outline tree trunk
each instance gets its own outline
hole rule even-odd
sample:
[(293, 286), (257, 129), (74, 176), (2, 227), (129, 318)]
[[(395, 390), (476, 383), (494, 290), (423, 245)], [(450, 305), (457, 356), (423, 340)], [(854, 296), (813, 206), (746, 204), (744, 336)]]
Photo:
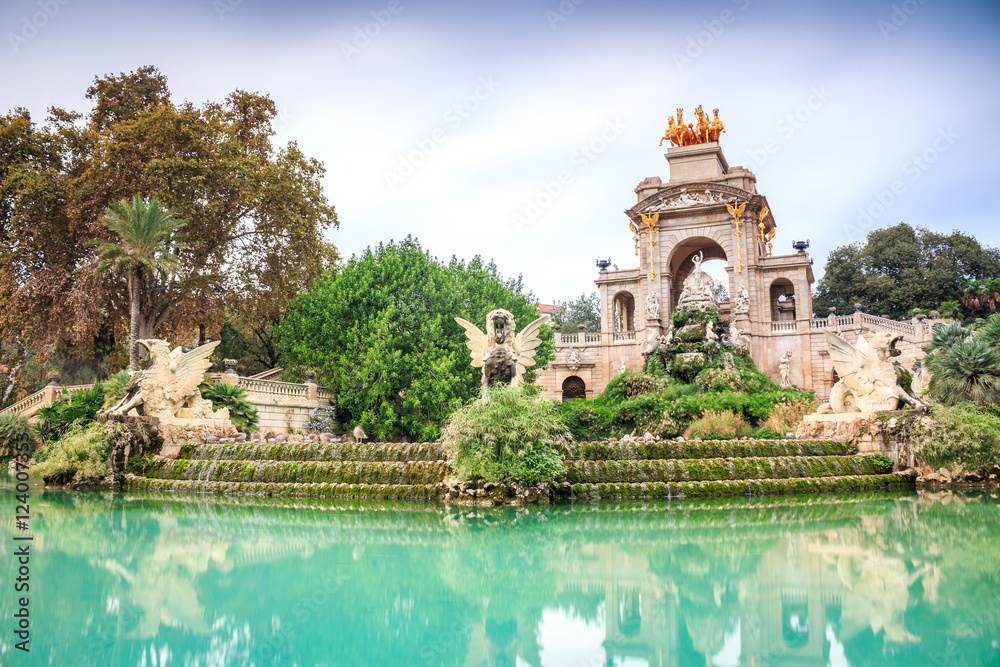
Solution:
[(7, 401), (14, 388), (16, 382), (17, 374), (21, 366), (21, 363), (17, 363), (10, 371), (8, 378), (8, 383), (3, 393), (2, 397), (0, 397), (0, 405)]
[(140, 266), (131, 270), (129, 278), (129, 286), (131, 303), (130, 306), (130, 370), (134, 372), (139, 370), (139, 353), (138, 346), (140, 318), (140, 303), (141, 297), (140, 290), (140, 286), (142, 278)]

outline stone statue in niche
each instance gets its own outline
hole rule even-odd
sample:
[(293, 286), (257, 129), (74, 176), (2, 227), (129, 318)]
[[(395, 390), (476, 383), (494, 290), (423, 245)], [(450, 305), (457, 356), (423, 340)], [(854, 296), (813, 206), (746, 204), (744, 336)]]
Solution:
[(655, 292), (650, 292), (646, 298), (645, 312), (648, 319), (660, 319), (660, 305), (658, 301), (658, 298)]

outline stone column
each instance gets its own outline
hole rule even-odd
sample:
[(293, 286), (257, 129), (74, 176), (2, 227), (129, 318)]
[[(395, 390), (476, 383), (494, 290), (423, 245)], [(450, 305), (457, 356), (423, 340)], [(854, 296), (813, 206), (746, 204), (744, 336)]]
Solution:
[(318, 397), (318, 386), (315, 380), (315, 374), (312, 372), (307, 372), (305, 381), (306, 391), (306, 399), (309, 404), (309, 406), (314, 408), (319, 406)]
[(43, 406), (49, 406), (54, 403), (60, 392), (60, 388), (58, 382), (58, 378), (52, 378), (48, 384), (43, 389)]
[(227, 368), (222, 374), (221, 378), (221, 382), (232, 385), (237, 385), (239, 382), (239, 376), (237, 372), (233, 369)]

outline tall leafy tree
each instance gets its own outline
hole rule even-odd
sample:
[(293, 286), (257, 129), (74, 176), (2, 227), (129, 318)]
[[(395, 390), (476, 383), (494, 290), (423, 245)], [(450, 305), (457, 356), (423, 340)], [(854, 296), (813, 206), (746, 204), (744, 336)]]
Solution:
[(0, 304), (0, 349), (11, 356), (0, 360), (8, 366), (43, 370), (48, 366), (114, 370), (127, 363), (131, 308), (127, 275), (102, 275), (96, 247), (85, 244), (88, 240), (116, 238), (100, 220), (111, 202), (136, 195), (156, 199), (186, 221), (186, 243), (174, 281), (156, 282), (140, 302), (140, 331), (190, 343), (203, 324), (215, 339), (226, 315), (246, 332), (269, 331), (287, 310), (289, 301), (336, 261), (336, 250), (324, 236), (338, 221), (320, 186), (325, 167), (292, 143), (277, 147), (273, 142), (277, 106), (268, 96), (237, 89), (223, 101), (200, 105), (173, 102), (165, 77), (151, 66), (133, 72), (97, 78), (85, 93), (94, 108), (86, 115), (53, 107), (44, 123), (36, 123), (24, 108), (0, 117)]
[(564, 303), (559, 304), (552, 314), (552, 324), (560, 329), (564, 325), (577, 325), (580, 331), (595, 333), (600, 331), (601, 324), (600, 301), (598, 293), (594, 292), (590, 294), (583, 293), (577, 299)]
[[(478, 257), (467, 263), (454, 258), (446, 265), (423, 250), (417, 240), (409, 237), (399, 243), (378, 244), (317, 280), (310, 291), (297, 297), (278, 329), (278, 348), (283, 356), (282, 365), (293, 378), (310, 368), (319, 372), (322, 384), (333, 389), (343, 422), (362, 425), (371, 438), (437, 439), (443, 421), (459, 403), (479, 394), (480, 370), (472, 367), (464, 333), (453, 317), (484, 324), (488, 312), (499, 307), (512, 311), (519, 329), (539, 316), (533, 296), (524, 292), (520, 280), (503, 279), (493, 263), (486, 264)], [(551, 329), (546, 327), (536, 360), (542, 367), (552, 355)]]
[(860, 303), (868, 312), (906, 316), (915, 308), (934, 309), (946, 305), (950, 310), (954, 303), (965, 303), (965, 314), (973, 315), (972, 302), (969, 298), (968, 284), (978, 285), (987, 293), (991, 281), (1000, 278), (1000, 250), (981, 245), (975, 238), (957, 231), (946, 235), (901, 223), (892, 227), (871, 232), (865, 243), (837, 247), (828, 258), (822, 279), (817, 285), (814, 296), (814, 308), (822, 315), (830, 305), (843, 312), (850, 312), (854, 303)]
[(137, 343), (141, 335), (141, 305), (150, 291), (171, 280), (182, 266), (179, 251), (183, 249), (184, 234), (180, 231), (187, 223), (176, 218), (176, 212), (164, 208), (155, 197), (147, 202), (135, 194), (132, 199), (113, 202), (108, 208), (102, 220), (106, 227), (118, 237), (118, 241), (92, 239), (87, 245), (96, 246), (100, 253), (98, 271), (114, 270), (127, 275), (130, 307), (130, 369), (138, 370), (139, 354)]

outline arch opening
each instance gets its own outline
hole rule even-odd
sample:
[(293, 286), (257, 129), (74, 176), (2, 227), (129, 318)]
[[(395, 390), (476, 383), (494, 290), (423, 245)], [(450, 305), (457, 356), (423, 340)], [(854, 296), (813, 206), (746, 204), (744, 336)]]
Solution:
[(635, 331), (635, 299), (631, 292), (623, 291), (616, 294), (613, 301), (614, 332)]
[(586, 386), (584, 381), (577, 376), (570, 376), (563, 381), (562, 386), (562, 398), (563, 402), (575, 399), (586, 398)]
[(680, 242), (672, 249), (668, 264), (669, 274), (673, 276), (670, 286), (670, 309), (672, 313), (676, 306), (683, 287), (684, 281), (694, 269), (694, 263), (690, 260), (701, 251), (703, 257), (702, 269), (725, 288), (717, 291), (717, 297), (724, 294), (727, 301), (732, 290), (730, 278), (728, 257), (723, 247), (715, 240), (705, 237), (693, 237)]
[(796, 298), (794, 287), (791, 281), (786, 278), (778, 278), (772, 282), (770, 289), (771, 321), (792, 321), (796, 320), (795, 303)]

